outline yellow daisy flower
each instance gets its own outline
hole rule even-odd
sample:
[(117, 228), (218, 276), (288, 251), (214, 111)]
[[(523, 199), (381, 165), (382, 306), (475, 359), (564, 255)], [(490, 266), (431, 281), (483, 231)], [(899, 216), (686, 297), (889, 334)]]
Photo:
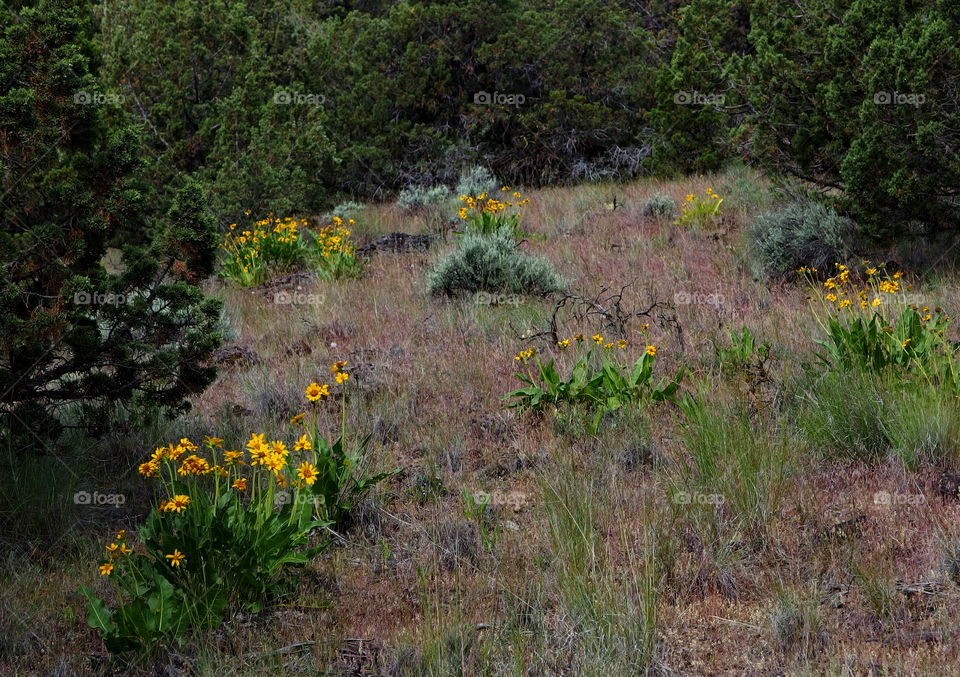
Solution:
[(316, 468), (310, 462), (304, 462), (298, 467), (297, 476), (304, 481), (307, 485), (311, 485), (315, 483), (317, 476)]
[(170, 563), (171, 566), (176, 567), (180, 566), (183, 561), (185, 561), (185, 555), (176, 548), (172, 554), (165, 555), (165, 558), (171, 560)]

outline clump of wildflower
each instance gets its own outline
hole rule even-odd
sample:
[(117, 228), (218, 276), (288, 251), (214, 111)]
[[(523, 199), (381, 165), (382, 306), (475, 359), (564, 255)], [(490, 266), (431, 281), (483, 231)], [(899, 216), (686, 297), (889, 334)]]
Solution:
[(276, 218), (271, 215), (266, 218), (255, 222), (250, 229), (239, 230), (237, 224), (231, 224), (221, 246), (226, 255), (222, 275), (239, 283), (244, 286), (250, 286), (264, 282), (273, 270), (282, 270), (291, 268), (302, 260), (304, 255), (301, 232), (309, 227), (307, 220), (288, 217)]
[(706, 198), (690, 194), (686, 195), (680, 207), (680, 213), (674, 225), (689, 226), (700, 228), (714, 224), (721, 215), (721, 206), (724, 201), (711, 187), (705, 190)]
[(189, 455), (183, 462), (179, 469), (178, 467), (177, 473), (182, 476), (193, 475), (203, 475), (208, 473), (212, 470), (209, 462), (205, 459), (196, 455)]
[(532, 357), (536, 354), (536, 348), (531, 348), (526, 350), (521, 351), (514, 357), (515, 361), (519, 361), (525, 363)]
[(323, 279), (337, 279), (343, 277), (357, 277), (362, 271), (363, 265), (356, 255), (356, 250), (350, 240), (351, 231), (349, 227), (356, 223), (352, 218), (346, 222), (339, 216), (334, 216), (329, 224), (323, 227), (314, 234), (312, 249), (312, 260), (316, 267), (318, 275)]
[(161, 503), (158, 509), (162, 512), (172, 512), (181, 513), (187, 508), (190, 503), (190, 497), (187, 495), (175, 495), (174, 497)]
[[(506, 230), (516, 237), (520, 234), (520, 224), (525, 206), (531, 201), (523, 196), (519, 191), (513, 191), (512, 199), (500, 199), (490, 196), (485, 191), (477, 195), (460, 195), (460, 201), (465, 204), (458, 209), (458, 217), (464, 221), (468, 230), (484, 234), (488, 234), (502, 230)], [(510, 191), (501, 189), (504, 194)]]

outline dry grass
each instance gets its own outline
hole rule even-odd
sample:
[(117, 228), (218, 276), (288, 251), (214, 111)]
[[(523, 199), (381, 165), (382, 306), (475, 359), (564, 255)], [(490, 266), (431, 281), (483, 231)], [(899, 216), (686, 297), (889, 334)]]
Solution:
[[(687, 232), (643, 214), (644, 199), (660, 191), (680, 201), (685, 194), (724, 189), (722, 177), (534, 191), (525, 227), (546, 240), (533, 239), (522, 247), (544, 254), (583, 293), (628, 284), (624, 307), (645, 308), (657, 300), (673, 304), (676, 323), (653, 317), (648, 341), (659, 347), (657, 370), (666, 376), (683, 364), (691, 370), (684, 389), (703, 393), (708, 410), (700, 444), (719, 469), (712, 476), (692, 461), (684, 415), (674, 405), (655, 405), (644, 415), (619, 416), (592, 438), (575, 424), (515, 415), (501, 409), (501, 395), (515, 387), (513, 354), (529, 345), (516, 333), (544, 327), (553, 305), (547, 299), (494, 307), (428, 297), (423, 273), (449, 243), (425, 253), (375, 254), (361, 279), (304, 287), (318, 302), (278, 306), (262, 295), (213, 282), (209, 291), (225, 298), (234, 343), (257, 351), (260, 364), (227, 368), (186, 420), (170, 428), (169, 438), (186, 428), (237, 438), (255, 430), (279, 430), (300, 407), (302, 385), (325, 377), (331, 361), (347, 359), (357, 379), (347, 413), (354, 429), (375, 431), (371, 466), (404, 470), (374, 493), (339, 546), (317, 559), (304, 576), (296, 596), (259, 615), (233, 617), (224, 628), (130, 669), (148, 674), (319, 674), (597, 674), (946, 674), (956, 672), (959, 592), (943, 559), (958, 544), (957, 504), (934, 497), (935, 468), (907, 472), (895, 462), (854, 466), (824, 459), (790, 424), (790, 398), (815, 334), (801, 287), (754, 281), (741, 234), (754, 209), (727, 195), (728, 217), (714, 232)], [(5, 548), (0, 617), (0, 671), (4, 674), (93, 674), (112, 671), (95, 634), (83, 623), (79, 584), (103, 587), (93, 564), (97, 536), (118, 521), (107, 511), (67, 555), (32, 556), (34, 546)], [(774, 347), (766, 382), (752, 382), (749, 373), (719, 368), (713, 349), (743, 325)], [(485, 551), (476, 525), (463, 511), (462, 489), (491, 493), (496, 544)], [(391, 205), (368, 208), (364, 238), (422, 227)], [(678, 489), (694, 495), (731, 494), (722, 506), (670, 500)], [(906, 595), (897, 584), (942, 581), (938, 593)], [(960, 289), (948, 276), (932, 291), (948, 308)], [(891, 505), (875, 504), (877, 491), (922, 498)], [(636, 321), (627, 337), (636, 352), (646, 343)], [(593, 334), (599, 327), (566, 325), (563, 332)], [(124, 458), (131, 471), (140, 451)], [(739, 454), (749, 437), (754, 452)]]

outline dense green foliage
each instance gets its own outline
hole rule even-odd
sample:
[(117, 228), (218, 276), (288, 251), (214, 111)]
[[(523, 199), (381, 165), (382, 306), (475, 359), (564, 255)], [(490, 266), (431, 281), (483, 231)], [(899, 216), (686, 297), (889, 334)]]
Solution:
[(955, 39), (960, 29), (960, 5), (944, 0), (917, 2), (882, 2), (877, 0), (834, 2), (811, 4), (811, 12), (798, 15), (792, 2), (761, 3), (753, 16), (750, 37), (757, 53), (737, 64), (754, 133), (754, 157), (779, 171), (810, 178), (815, 184), (843, 189), (846, 206), (864, 229), (877, 233), (903, 228), (905, 220), (918, 220), (935, 227), (953, 226), (960, 212), (957, 196), (960, 161), (954, 152), (960, 131), (955, 125), (960, 95), (957, 85), (960, 50)]
[(559, 0), (546, 6), (515, 0), (491, 6), (474, 1), (369, 3), (337, 8), (304, 0), (276, 0), (153, 3), (145, 0), (103, 0), (104, 83), (125, 93), (127, 108), (141, 120), (153, 151), (152, 178), (160, 193), (192, 175), (204, 182), (219, 216), (228, 223), (248, 208), (259, 214), (318, 210), (338, 197), (385, 197), (408, 186), (455, 185), (460, 172), (476, 162), (488, 166), (505, 182), (529, 185), (718, 169), (731, 158), (742, 158), (784, 175), (843, 191), (843, 206), (871, 235), (895, 234), (919, 225), (950, 227), (958, 216), (956, 138), (958, 48), (959, 9), (947, 0), (892, 4), (875, 0), (742, 1), (692, 0), (681, 3)]
[(150, 179), (159, 196), (191, 174), (208, 185), (212, 205), (224, 223), (239, 221), (247, 207), (259, 215), (317, 210), (323, 202), (319, 175), (332, 169), (332, 147), (326, 137), (326, 101), (323, 95), (314, 95), (303, 79), (313, 64), (306, 54), (307, 44), (319, 29), (316, 18), (309, 17), (309, 3), (262, 1), (252, 3), (223, 0), (204, 3), (182, 1), (161, 3), (138, 0), (107, 0), (100, 7), (104, 61), (103, 80), (123, 93), (128, 110), (141, 121), (150, 150)]
[[(942, 229), (954, 226), (960, 211), (957, 195), (960, 162), (954, 152), (960, 133), (955, 124), (960, 101), (957, 84), (960, 51), (954, 39), (960, 29), (960, 6), (945, 0), (888, 3), (879, 0), (753, 1), (732, 4), (711, 0), (694, 0), (681, 13), (680, 34), (668, 69), (659, 76), (659, 107), (653, 114), (668, 157), (659, 158), (662, 165), (684, 169), (709, 169), (718, 165), (721, 150), (738, 152), (769, 171), (840, 191), (843, 206), (867, 234), (882, 236), (916, 231), (918, 227)], [(696, 89), (705, 105), (670, 106), (665, 97), (669, 89)]]
[[(495, 7), (473, 1), (445, 3), (399, 3), (349, 12), (318, 7), (306, 0), (153, 3), (145, 0), (106, 0), (101, 7), (104, 80), (127, 94), (127, 109), (141, 120), (154, 154), (152, 175), (157, 186), (175, 185), (184, 175), (197, 175), (209, 185), (214, 203), (224, 222), (234, 221), (247, 207), (257, 214), (315, 210), (333, 194), (368, 197), (414, 185), (455, 184), (461, 170), (479, 160), (513, 182), (535, 183), (638, 173), (642, 157), (641, 112), (651, 104), (653, 41), (647, 18), (610, 0), (553, 3), (548, 12), (524, 2), (506, 2)], [(572, 41), (592, 49), (569, 49)]]
[(205, 210), (201, 189), (187, 180), (163, 202), (159, 218), (150, 218), (142, 203), (143, 187), (134, 180), (143, 150), (136, 132), (125, 120), (112, 95), (100, 90), (90, 68), (96, 57), (90, 43), (90, 21), (84, 4), (68, 0), (45, 0), (20, 10), (15, 21), (5, 22), (0, 35), (0, 259), (0, 412), (10, 440), (36, 448), (39, 440), (51, 437), (65, 424), (92, 431), (107, 428), (118, 404), (143, 412), (180, 408), (186, 396), (210, 384), (214, 372), (202, 364), (219, 343), (219, 302), (203, 297), (196, 284), (212, 272), (217, 239), (215, 224)]

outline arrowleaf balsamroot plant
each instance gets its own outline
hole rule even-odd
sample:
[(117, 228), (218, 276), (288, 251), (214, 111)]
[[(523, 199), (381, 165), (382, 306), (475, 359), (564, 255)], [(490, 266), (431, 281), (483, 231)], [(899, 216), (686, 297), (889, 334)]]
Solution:
[[(464, 221), (466, 231), (485, 235), (503, 231), (518, 239), (524, 236), (520, 226), (524, 208), (530, 201), (522, 196), (518, 190), (509, 195), (518, 201), (500, 200), (491, 197), (485, 192), (475, 196), (467, 195), (462, 195), (459, 200), (465, 203), (458, 211), (459, 218)], [(500, 191), (506, 195), (511, 190), (509, 186), (503, 186)]]
[[(339, 216), (334, 216), (329, 224), (316, 231), (310, 229), (307, 219), (275, 218), (271, 216), (255, 223), (252, 230), (237, 231), (237, 225), (232, 223), (220, 248), (226, 253), (220, 275), (245, 287), (263, 283), (275, 275), (306, 266), (312, 267), (320, 278), (325, 280), (360, 276), (364, 265), (356, 256), (354, 245), (350, 242), (350, 231)], [(352, 219), (346, 223), (354, 224)]]
[(221, 246), (226, 255), (221, 272), (222, 277), (233, 280), (242, 286), (252, 286), (266, 281), (271, 275), (293, 269), (303, 262), (306, 250), (300, 229), (306, 229), (308, 223), (305, 219), (275, 218), (271, 216), (255, 223), (250, 230), (237, 231), (237, 224), (231, 224)]
[[(138, 545), (122, 531), (106, 546), (107, 558), (98, 569), (114, 586), (118, 606), (112, 610), (88, 588), (80, 588), (88, 601), (88, 623), (100, 631), (110, 652), (150, 649), (156, 641), (180, 638), (190, 629), (216, 627), (230, 607), (256, 608), (283, 591), (291, 568), (302, 566), (332, 542), (323, 528), (336, 525), (374, 484), (394, 473), (366, 476), (363, 455), (370, 438), (369, 434), (352, 451), (346, 452), (345, 403), (341, 410), (341, 436), (332, 443), (318, 433), (317, 403), (331, 396), (329, 384), (311, 383), (304, 392), (312, 410), (291, 419), (292, 432), (286, 439), (268, 440), (263, 433), (252, 433), (243, 450), (227, 450), (221, 438), (205, 437), (202, 450), (187, 438), (156, 449), (138, 470), (145, 479), (155, 482), (161, 499), (138, 531)], [(350, 380), (343, 361), (330, 367), (338, 385)]]
[[(355, 248), (350, 240), (351, 231), (344, 225), (344, 221), (338, 216), (334, 216), (329, 224), (320, 229), (317, 233), (313, 234), (313, 240), (310, 252), (310, 260), (319, 278), (326, 280), (338, 279), (345, 277), (357, 277), (363, 272), (363, 262), (357, 257)], [(351, 218), (346, 223), (351, 226), (356, 222)]]
[(807, 278), (814, 290), (811, 305), (818, 322), (828, 339), (817, 343), (824, 349), (818, 356), (825, 364), (838, 369), (863, 369), (876, 373), (892, 368), (899, 373), (913, 375), (934, 386), (945, 386), (955, 391), (960, 390), (956, 361), (957, 348), (945, 336), (952, 319), (939, 308), (919, 307), (907, 301), (901, 273), (887, 274), (881, 266), (872, 266), (865, 260), (863, 273), (865, 283), (856, 286), (849, 267), (835, 263), (837, 273), (820, 284), (813, 279), (816, 269), (801, 268), (798, 272)]
[(620, 352), (628, 347), (626, 340), (606, 341), (601, 334), (593, 335), (588, 350), (580, 351), (585, 338), (579, 334), (572, 338), (560, 341), (557, 347), (562, 351), (572, 351), (574, 357), (567, 376), (562, 379), (553, 358), (545, 363), (540, 360), (534, 347), (520, 352), (514, 359), (526, 367), (534, 359), (535, 369), (518, 372), (515, 376), (527, 386), (504, 395), (504, 399), (511, 400), (509, 407), (539, 412), (549, 405), (558, 407), (563, 403), (575, 406), (581, 405), (594, 414), (590, 424), (590, 431), (595, 433), (604, 415), (627, 405), (641, 406), (650, 401), (663, 401), (673, 397), (683, 376), (682, 368), (669, 383), (660, 382), (654, 387), (652, 374), (657, 352), (656, 346), (648, 345), (641, 356), (632, 366), (618, 359)]
[(709, 188), (705, 191), (707, 198), (697, 195), (687, 194), (680, 208), (680, 213), (674, 224), (682, 226), (690, 226), (696, 229), (701, 229), (715, 224), (721, 215), (721, 206), (724, 201), (714, 190)]

